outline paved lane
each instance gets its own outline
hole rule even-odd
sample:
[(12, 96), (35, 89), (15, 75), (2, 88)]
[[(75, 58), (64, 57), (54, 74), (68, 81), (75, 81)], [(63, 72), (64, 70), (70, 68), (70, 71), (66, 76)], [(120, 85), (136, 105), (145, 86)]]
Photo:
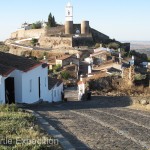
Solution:
[(150, 112), (139, 111), (122, 107), (107, 107), (108, 103), (97, 101), (87, 101), (85, 102), (69, 102), (57, 105), (51, 106), (51, 105), (36, 107), (36, 111), (40, 114), (52, 125), (68, 139), (74, 147), (78, 150), (86, 150), (90, 149), (95, 150), (143, 150), (150, 149)]

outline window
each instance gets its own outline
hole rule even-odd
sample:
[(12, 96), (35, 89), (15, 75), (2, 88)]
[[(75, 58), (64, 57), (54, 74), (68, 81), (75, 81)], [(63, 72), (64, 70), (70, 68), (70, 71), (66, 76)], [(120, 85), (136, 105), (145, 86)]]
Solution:
[(46, 82), (47, 80), (45, 76), (45, 78), (45, 88), (46, 86)]
[(32, 92), (32, 80), (29, 81), (30, 87), (30, 92)]
[(56, 97), (56, 90), (54, 90), (54, 97)]

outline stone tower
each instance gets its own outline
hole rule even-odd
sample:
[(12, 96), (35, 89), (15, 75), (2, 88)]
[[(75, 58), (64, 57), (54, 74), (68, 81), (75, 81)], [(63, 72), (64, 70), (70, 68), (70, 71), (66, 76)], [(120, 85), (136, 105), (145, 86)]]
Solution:
[(66, 4), (65, 13), (65, 34), (73, 34), (73, 7), (69, 1), (67, 5)]
[(89, 34), (89, 21), (82, 21), (81, 24), (81, 34)]

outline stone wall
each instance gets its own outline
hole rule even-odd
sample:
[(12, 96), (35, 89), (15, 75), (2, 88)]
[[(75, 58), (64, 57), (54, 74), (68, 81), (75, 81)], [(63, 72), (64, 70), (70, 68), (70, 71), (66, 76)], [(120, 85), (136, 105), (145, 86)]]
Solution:
[(54, 37), (42, 36), (39, 40), (40, 46), (44, 48), (53, 48), (68, 47), (72, 47), (72, 38), (70, 37)]
[(77, 37), (73, 38), (73, 41), (72, 45), (73, 47), (84, 46), (91, 46), (95, 43), (93, 43), (93, 39), (92, 36), (86, 37), (87, 36), (83, 37), (85, 36), (81, 37)]
[(107, 43), (107, 41), (111, 40), (108, 38), (110, 37), (92, 28), (90, 28), (90, 31), (92, 35), (93, 39), (93, 40), (95, 43), (99, 43), (104, 42), (102, 43)]
[(63, 54), (65, 53), (70, 54), (70, 55), (79, 53), (79, 52), (78, 50), (70, 49), (64, 49), (48, 50), (39, 50), (33, 49), (35, 50), (30, 50), (26, 48), (22, 48), (14, 46), (11, 46), (9, 52), (15, 55), (21, 56), (24, 55), (35, 56), (40, 58), (46, 54), (46, 56), (51, 57), (51, 56), (55, 56), (59, 54)]
[(45, 30), (43, 29), (33, 29), (29, 30), (19, 30), (15, 32), (14, 31), (11, 35), (11, 38), (14, 39), (14, 38), (17, 39), (30, 38), (34, 37), (38, 37), (44, 34), (45, 34)]

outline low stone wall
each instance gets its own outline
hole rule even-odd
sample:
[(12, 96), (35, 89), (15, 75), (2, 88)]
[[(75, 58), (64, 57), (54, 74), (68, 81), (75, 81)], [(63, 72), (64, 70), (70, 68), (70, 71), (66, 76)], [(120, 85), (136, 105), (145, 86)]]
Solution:
[(40, 46), (44, 48), (53, 48), (68, 47), (72, 47), (72, 38), (70, 37), (54, 37), (42, 36), (39, 40)]
[(15, 46), (11, 46), (9, 52), (15, 55), (21, 56), (24, 55), (35, 56), (39, 58), (40, 58), (46, 54), (46, 56), (50, 56), (48, 57), (54, 56), (60, 54), (68, 53), (69, 54), (75, 54), (79, 53), (78, 50), (68, 49), (64, 49), (48, 50), (41, 50), (35, 49), (31, 50), (26, 48), (22, 48)]
[(27, 38), (38, 37), (44, 34), (45, 34), (45, 30), (42, 28), (43, 29), (38, 29), (24, 30), (19, 30), (15, 32), (12, 33), (11, 36), (12, 39), (20, 39)]

